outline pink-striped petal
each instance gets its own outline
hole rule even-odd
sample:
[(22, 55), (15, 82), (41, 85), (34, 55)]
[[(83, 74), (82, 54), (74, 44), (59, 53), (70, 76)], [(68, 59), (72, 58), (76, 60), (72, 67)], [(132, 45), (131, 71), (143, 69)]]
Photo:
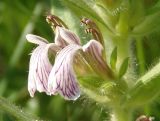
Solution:
[(55, 60), (55, 62), (54, 67), (53, 67), (49, 76), (48, 86), (50, 94), (56, 94), (57, 92), (67, 100), (76, 100), (80, 95), (80, 91), (75, 74), (73, 70), (73, 58), (78, 50), (81, 49), (81, 46), (73, 44), (70, 44), (60, 51), (60, 52), (57, 56)]
[(100, 58), (102, 57), (102, 53), (103, 47), (98, 41), (94, 40), (90, 40), (87, 44), (83, 46), (83, 51), (85, 52), (89, 52), (92, 56), (96, 55), (96, 57), (97, 57), (101, 60)]
[(29, 68), (28, 85), (28, 90), (30, 94), (31, 97), (33, 97), (36, 90), (38, 90), (40, 92), (46, 92), (48, 95), (48, 79), (50, 72), (52, 68), (52, 66), (49, 60), (48, 55), (49, 48), (53, 46), (57, 46), (54, 44), (43, 44), (39, 46), (35, 49), (33, 51), (31, 55)]
[(26, 38), (28, 41), (29, 42), (40, 45), (47, 44), (48, 44), (48, 41), (45, 39), (39, 36), (31, 34), (27, 34), (26, 37)]
[(75, 44), (80, 45), (80, 38), (79, 40), (78, 36), (75, 36), (77, 35), (67, 29), (57, 26), (55, 32), (56, 33), (55, 36), (55, 44), (56, 44), (63, 48), (64, 47), (68, 45), (69, 44)]
[(109, 77), (109, 78), (113, 78), (111, 77), (113, 76), (111, 70), (107, 64), (104, 60), (102, 54), (103, 47), (98, 41), (94, 40), (90, 40), (87, 44), (82, 47), (84, 52), (85, 52), (85, 58), (87, 61), (91, 66), (95, 72), (99, 75), (100, 75), (105, 78), (105, 79)]

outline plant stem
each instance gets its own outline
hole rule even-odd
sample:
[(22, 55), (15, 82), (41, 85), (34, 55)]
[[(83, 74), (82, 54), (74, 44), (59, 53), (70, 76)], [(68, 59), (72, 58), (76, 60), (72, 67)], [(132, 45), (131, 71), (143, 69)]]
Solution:
[(28, 114), (26, 113), (21, 109), (10, 102), (6, 99), (2, 97), (0, 97), (0, 109), (5, 112), (6, 112), (11, 115), (18, 119), (18, 120), (23, 121), (36, 121), (38, 118), (33, 117), (31, 114)]
[(145, 70), (145, 62), (144, 53), (142, 40), (139, 38), (136, 40), (137, 52), (137, 56), (139, 64), (139, 72), (140, 76), (142, 74), (144, 74)]

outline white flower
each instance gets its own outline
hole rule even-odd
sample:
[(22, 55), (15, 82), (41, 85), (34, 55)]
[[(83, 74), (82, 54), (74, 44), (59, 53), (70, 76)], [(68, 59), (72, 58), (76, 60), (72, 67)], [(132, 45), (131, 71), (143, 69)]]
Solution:
[[(58, 26), (56, 27), (55, 36), (55, 43), (50, 43), (49, 45), (48, 41), (43, 38), (39, 37), (40, 36), (30, 35), (30, 34), (26, 36), (28, 41), (39, 45), (33, 52), (31, 56), (29, 72), (28, 89), (32, 97), (34, 96), (34, 92), (37, 90), (40, 92), (46, 92), (47, 94), (54, 95), (58, 93), (62, 96), (67, 100), (76, 100), (80, 95), (80, 90), (76, 76), (76, 75), (73, 68), (75, 58), (81, 59), (86, 61), (87, 64), (90, 65), (93, 70), (96, 73), (105, 78), (107, 75), (112, 76), (111, 72), (109, 68), (103, 59), (102, 55), (102, 51), (103, 47), (102, 46), (98, 41), (94, 40), (90, 40), (86, 45), (82, 46), (81, 47), (80, 40), (73, 32)], [(57, 53), (57, 56), (55, 58), (54, 66), (51, 64), (48, 56), (48, 52), (50, 49), (53, 54)], [(84, 66), (83, 63), (82, 66)]]

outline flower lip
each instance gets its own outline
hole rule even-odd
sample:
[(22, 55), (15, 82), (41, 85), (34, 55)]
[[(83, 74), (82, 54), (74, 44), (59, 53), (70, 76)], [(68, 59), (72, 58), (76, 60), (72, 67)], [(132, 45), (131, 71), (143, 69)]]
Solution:
[(80, 90), (77, 81), (76, 76), (73, 70), (73, 59), (76, 53), (80, 48), (81, 50), (81, 46), (74, 44), (70, 44), (60, 51), (56, 58), (54, 67), (53, 67), (49, 76), (48, 86), (49, 88), (49, 92), (54, 95), (57, 92), (67, 100), (76, 100), (80, 95)]
[(48, 93), (48, 89), (47, 85), (48, 81), (48, 77), (51, 70), (52, 66), (48, 58), (48, 50), (50, 45), (46, 45), (48, 44), (44, 45), (41, 45), (36, 48), (32, 53), (30, 61), (29, 71), (28, 82), (28, 89), (30, 93), (30, 94), (33, 98), (34, 94), (34, 93), (37, 89), (40, 92), (46, 92), (47, 95)]
[(45, 39), (39, 36), (31, 34), (27, 34), (26, 37), (26, 38), (28, 41), (29, 42), (40, 45), (44, 44), (48, 44), (48, 41)]
[(89, 50), (90, 47), (93, 46), (97, 47), (97, 51), (95, 52), (99, 52), (96, 54), (99, 54), (100, 57), (102, 54), (103, 47), (98, 41), (94, 40), (90, 40), (87, 44), (83, 46), (83, 50), (84, 52), (88, 50)]
[(103, 49), (103, 47), (100, 42), (99, 42), (95, 40), (90, 40), (87, 44), (82, 47), (83, 51), (85, 52), (83, 53), (87, 56), (84, 56), (85, 58), (91, 66), (96, 73), (105, 79), (109, 79), (108, 78), (112, 79), (113, 77), (112, 71), (111, 70), (105, 61), (104, 61), (102, 53)]

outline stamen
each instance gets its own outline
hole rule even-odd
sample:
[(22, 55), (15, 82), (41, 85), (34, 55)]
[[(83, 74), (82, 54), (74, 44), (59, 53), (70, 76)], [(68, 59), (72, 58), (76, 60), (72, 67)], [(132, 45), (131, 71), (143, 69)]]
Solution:
[(106, 55), (104, 50), (105, 50), (105, 46), (103, 37), (101, 32), (100, 31), (100, 30), (96, 24), (95, 22), (90, 19), (86, 18), (82, 18), (81, 23), (85, 25), (86, 25), (87, 29), (86, 27), (85, 32), (88, 33), (86, 34), (91, 33), (94, 39), (100, 42), (104, 49), (103, 51), (102, 54), (105, 61), (106, 59)]
[(54, 15), (50, 15), (52, 14), (46, 16), (46, 20), (50, 25), (51, 23), (51, 27), (54, 31), (56, 27), (59, 26), (64, 28), (68, 28), (66, 24), (58, 17)]
[[(92, 33), (92, 35), (95, 40), (99, 40), (100, 37), (99, 34), (95, 29), (91, 28), (89, 28), (85, 29), (85, 32), (88, 33)], [(102, 43), (101, 42), (101, 44), (102, 44)]]
[(81, 23), (87, 26), (87, 29), (85, 29), (86, 34), (87, 33), (91, 33), (94, 39), (98, 41), (103, 45), (104, 45), (104, 43), (102, 35), (99, 28), (98, 27), (95, 22), (90, 19), (86, 18), (83, 18), (81, 21)]

